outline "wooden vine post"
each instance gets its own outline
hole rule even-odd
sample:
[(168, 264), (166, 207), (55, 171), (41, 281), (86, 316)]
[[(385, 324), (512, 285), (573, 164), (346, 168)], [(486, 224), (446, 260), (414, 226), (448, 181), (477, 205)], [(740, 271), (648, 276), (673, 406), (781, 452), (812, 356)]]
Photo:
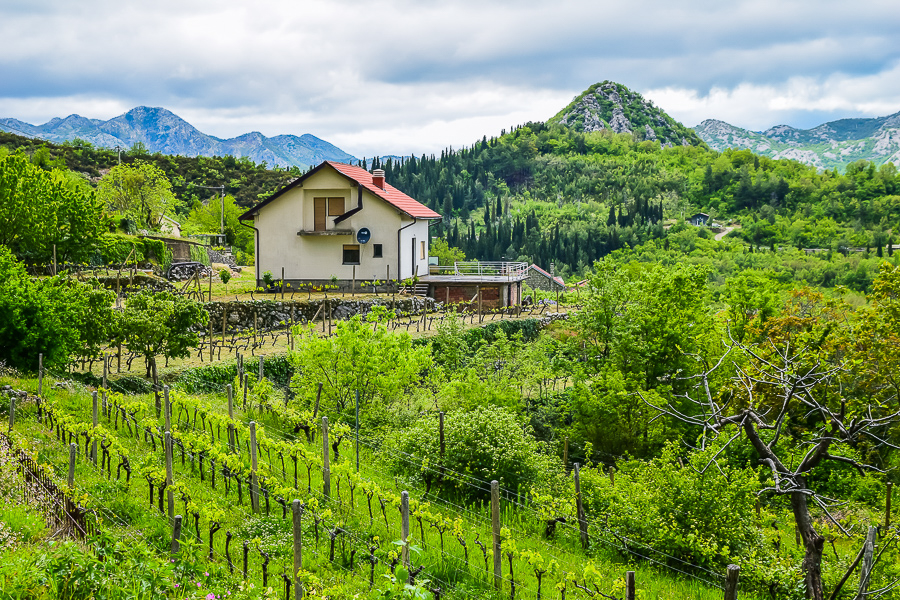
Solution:
[(208, 339), (210, 348), (209, 347), (209, 352), (210, 362), (212, 362), (214, 358), (214, 331), (213, 324), (212, 313), (210, 310), (209, 329), (209, 335)]
[(39, 380), (38, 383), (38, 397), (42, 396), (43, 369), (43, 354), (41, 353), (39, 354), (38, 367)]
[(330, 461), (328, 435), (328, 421), (327, 417), (322, 417), (322, 436), (323, 458), (323, 467), (322, 471), (323, 477), (323, 495), (326, 500), (330, 500), (331, 483), (330, 476)]
[(170, 389), (168, 385), (163, 386), (164, 398), (164, 420), (165, 424), (164, 431), (171, 431), (171, 412), (170, 393)]
[(284, 298), (284, 272), (285, 270), (283, 266), (281, 268), (281, 299), (283, 302)]
[[(97, 391), (92, 391), (92, 430), (96, 430), (99, 421), (98, 414), (98, 402)], [(96, 435), (92, 432), (91, 455), (91, 460), (96, 467), (97, 461), (97, 444)]]
[(303, 567), (302, 558), (302, 507), (299, 499), (294, 499), (292, 503), (293, 547), (293, 572), (292, 576), (294, 591), (294, 600), (301, 600), (303, 593), (301, 586), (299, 574)]
[(152, 359), (152, 369), (153, 387), (155, 402), (155, 406), (156, 416), (159, 417), (161, 410), (161, 401), (159, 393), (159, 383), (157, 371), (156, 359), (155, 354)]
[(494, 584), (495, 588), (499, 590), (502, 586), (502, 563), (501, 540), (500, 515), (500, 505), (499, 482), (496, 480), (491, 480), (491, 506), (492, 538), (493, 562)]
[(586, 516), (583, 505), (583, 499), (580, 484), (580, 463), (575, 462), (574, 465), (574, 480), (576, 500), (577, 517), (579, 526), (580, 538), (581, 544), (583, 549), (587, 550), (589, 545), (588, 529)]
[(724, 595), (724, 600), (737, 600), (737, 589), (740, 569), (738, 565), (732, 564), (727, 565), (726, 573)]
[(173, 530), (173, 534), (170, 551), (173, 556), (178, 553), (180, 549), (180, 538), (182, 526), (182, 516), (177, 514), (174, 518)]
[(636, 589), (635, 584), (635, 571), (627, 571), (625, 575), (625, 600), (635, 600)]
[(15, 420), (15, 396), (11, 396), (10, 399), (9, 425), (8, 433), (11, 433), (13, 429)]
[(228, 430), (228, 440), (230, 452), (235, 454), (235, 445), (234, 426), (233, 422), (234, 418), (233, 405), (233, 390), (231, 384), (227, 384), (226, 388), (228, 400), (228, 413), (229, 417)]
[(401, 498), (401, 559), (404, 565), (408, 570), (410, 566), (409, 555), (409, 495), (407, 491), (401, 491)]
[(251, 420), (249, 427), (251, 462), (250, 489), (252, 511), (257, 514), (260, 508), (259, 503), (258, 482), (257, 475), (257, 455), (256, 422)]
[(258, 379), (258, 381), (262, 381), (264, 378), (264, 358), (263, 356), (259, 356)]
[(167, 502), (168, 514), (170, 518), (174, 516), (173, 467), (173, 443), (171, 431), (167, 429), (164, 434), (165, 463), (166, 471), (166, 482)]
[(71, 443), (69, 447), (69, 461), (68, 472), (67, 485), (70, 490), (74, 488), (74, 483), (75, 463), (77, 452), (77, 444)]

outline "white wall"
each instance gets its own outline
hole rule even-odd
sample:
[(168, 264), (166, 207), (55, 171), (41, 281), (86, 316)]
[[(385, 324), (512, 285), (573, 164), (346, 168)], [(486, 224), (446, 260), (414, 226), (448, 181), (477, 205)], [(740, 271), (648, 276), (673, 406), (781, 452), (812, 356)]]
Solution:
[[(258, 273), (270, 271), (276, 279), (281, 277), (281, 267), (285, 267), (285, 278), (291, 280), (324, 280), (334, 276), (342, 280), (350, 280), (353, 274), (353, 266), (342, 264), (344, 244), (358, 244), (355, 233), (364, 226), (372, 232), (368, 244), (360, 244), (360, 264), (356, 266), (356, 281), (376, 279), (397, 278), (398, 262), (402, 265), (401, 278), (411, 277), (415, 268), (410, 261), (412, 238), (416, 238), (416, 260), (419, 275), (428, 274), (428, 222), (421, 220), (401, 232), (400, 257), (398, 261), (398, 230), (414, 220), (367, 190), (363, 190), (363, 210), (335, 226), (333, 217), (327, 217), (327, 229), (351, 230), (353, 235), (297, 235), (298, 231), (312, 231), (314, 227), (314, 197), (343, 197), (345, 212), (354, 208), (358, 205), (358, 187), (331, 169), (325, 168), (261, 209), (253, 224), (259, 229)], [(382, 244), (382, 258), (374, 258), (374, 244)], [(422, 257), (419, 241), (426, 241), (426, 255)]]

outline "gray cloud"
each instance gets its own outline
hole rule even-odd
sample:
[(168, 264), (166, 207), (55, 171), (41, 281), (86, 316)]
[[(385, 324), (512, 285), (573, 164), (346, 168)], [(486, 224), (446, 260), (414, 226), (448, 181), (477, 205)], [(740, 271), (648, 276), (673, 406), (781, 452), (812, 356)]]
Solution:
[(136, 105), (166, 106), (212, 135), (227, 137), (257, 129), (268, 135), (311, 132), (357, 154), (431, 152), (448, 145), (461, 146), (521, 121), (547, 119), (591, 83), (610, 78), (651, 96), (663, 108), (690, 126), (709, 116), (747, 127), (763, 128), (781, 121), (804, 127), (832, 118), (900, 111), (900, 90), (894, 80), (900, 58), (900, 13), (890, 1), (745, 1), (731, 3), (709, 0), (672, 2), (510, 1), (320, 0), (301, 3), (273, 0), (250, 3), (229, 0), (188, 2), (169, 0), (138, 4), (98, 0), (85, 2), (12, 0), (0, 5), (0, 38), (5, 40), (0, 66), (0, 115), (36, 122), (76, 112), (88, 117), (109, 118)]

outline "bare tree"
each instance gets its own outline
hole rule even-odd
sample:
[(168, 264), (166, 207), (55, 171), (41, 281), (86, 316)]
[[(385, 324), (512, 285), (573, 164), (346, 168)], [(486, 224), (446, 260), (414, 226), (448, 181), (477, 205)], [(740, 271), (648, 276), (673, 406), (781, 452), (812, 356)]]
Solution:
[[(809, 474), (829, 462), (849, 463), (862, 475), (870, 471), (881, 471), (877, 465), (849, 456), (845, 448), (865, 446), (870, 457), (877, 448), (895, 448), (886, 438), (886, 429), (900, 421), (896, 393), (888, 403), (883, 395), (875, 399), (859, 386), (855, 373), (859, 355), (852, 352), (852, 327), (841, 328), (840, 315), (833, 311), (818, 311), (812, 305), (822, 299), (796, 295), (796, 306), (789, 306), (784, 317), (757, 331), (757, 344), (740, 343), (728, 335), (724, 353), (714, 365), (697, 356), (700, 372), (686, 379), (694, 383), (692, 390), (661, 407), (643, 399), (660, 413), (701, 429), (700, 444), (704, 445), (714, 438), (724, 437), (725, 442), (706, 468), (712, 467), (720, 454), (744, 436), (772, 476), (772, 485), (764, 490), (788, 497), (805, 550), (802, 566), (809, 598), (824, 600), (821, 562), (826, 538), (816, 531), (810, 509), (813, 504), (846, 536), (851, 534), (832, 513), (841, 502), (817, 492), (808, 485)], [(778, 442), (787, 436), (793, 440), (793, 446), (806, 449), (801, 461), (794, 463), (784, 454)]]

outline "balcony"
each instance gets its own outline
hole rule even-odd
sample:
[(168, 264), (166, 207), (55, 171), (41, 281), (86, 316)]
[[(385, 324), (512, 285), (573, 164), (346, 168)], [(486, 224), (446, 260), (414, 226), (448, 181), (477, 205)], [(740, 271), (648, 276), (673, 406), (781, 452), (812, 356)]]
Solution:
[(454, 282), (463, 283), (514, 282), (523, 280), (527, 277), (529, 264), (524, 262), (488, 261), (466, 261), (464, 262), (456, 262), (452, 265), (442, 266), (429, 266), (429, 275), (421, 278), (424, 282), (437, 283)]

